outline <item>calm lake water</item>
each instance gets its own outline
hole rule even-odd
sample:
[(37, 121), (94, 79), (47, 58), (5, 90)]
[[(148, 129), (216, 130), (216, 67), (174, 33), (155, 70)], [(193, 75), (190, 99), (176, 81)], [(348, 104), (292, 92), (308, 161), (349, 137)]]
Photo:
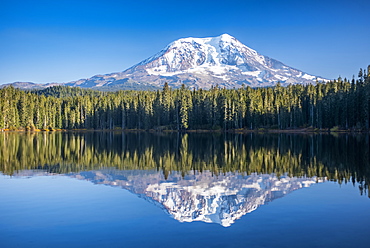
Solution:
[(0, 133), (0, 247), (222, 247), (370, 247), (370, 202), (368, 189), (370, 177), (369, 135), (340, 135), (246, 134), (166, 134), (97, 132), (71, 133)]

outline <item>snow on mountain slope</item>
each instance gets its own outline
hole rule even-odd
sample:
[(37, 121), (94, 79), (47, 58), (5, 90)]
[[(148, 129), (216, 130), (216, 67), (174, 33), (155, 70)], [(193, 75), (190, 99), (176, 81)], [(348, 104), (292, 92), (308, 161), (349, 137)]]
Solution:
[(233, 37), (227, 34), (224, 34), (217, 37), (203, 38), (185, 38), (177, 40), (171, 43), (164, 49), (155, 55), (137, 64), (123, 72), (95, 76), (89, 79), (76, 81), (68, 84), (73, 86), (90, 87), (111, 86), (121, 84), (128, 84), (149, 85), (161, 88), (166, 81), (171, 87), (178, 87), (182, 84), (192, 88), (203, 88), (207, 89), (217, 85), (228, 88), (239, 87), (243, 85), (255, 87), (259, 87), (272, 86), (279, 82), (283, 85), (294, 84), (316, 83), (316, 79), (323, 82), (325, 79), (311, 75), (290, 67), (278, 61), (262, 55), (256, 51), (248, 47)]
[[(238, 88), (244, 86), (259, 87), (274, 86), (278, 81), (284, 86), (291, 84), (301, 84), (314, 83), (317, 81), (326, 81), (326, 79), (305, 73), (301, 71), (288, 66), (276, 60), (260, 54), (256, 51), (243, 44), (235, 38), (227, 34), (224, 34), (216, 37), (202, 38), (182, 38), (171, 43), (160, 52), (122, 72), (112, 73), (104, 75), (96, 75), (87, 79), (82, 79), (64, 84), (64, 85), (78, 87), (110, 90), (115, 89), (149, 89), (162, 88), (165, 82), (174, 87), (180, 87), (183, 83), (186, 87), (207, 89), (217, 85), (221, 87), (232, 88)], [(41, 87), (50, 87), (47, 85), (38, 85)]]

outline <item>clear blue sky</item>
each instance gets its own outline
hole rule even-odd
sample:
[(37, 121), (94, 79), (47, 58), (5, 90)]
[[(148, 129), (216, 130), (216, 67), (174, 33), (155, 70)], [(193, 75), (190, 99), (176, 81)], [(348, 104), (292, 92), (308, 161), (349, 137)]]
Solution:
[(122, 71), (161, 50), (169, 43), (182, 37), (209, 37), (227, 33), (235, 37), (248, 46), (265, 55), (308, 73), (329, 78), (345, 77), (350, 78), (361, 69), (370, 64), (370, 0), (327, 1), (305, 0), (289, 1), (266, 0), (220, 1), (216, 0), (160, 1), (138, 0), (134, 1), (54, 0), (0, 0), (0, 84), (18, 81), (42, 83), (51, 82), (67, 82), (100, 74)]

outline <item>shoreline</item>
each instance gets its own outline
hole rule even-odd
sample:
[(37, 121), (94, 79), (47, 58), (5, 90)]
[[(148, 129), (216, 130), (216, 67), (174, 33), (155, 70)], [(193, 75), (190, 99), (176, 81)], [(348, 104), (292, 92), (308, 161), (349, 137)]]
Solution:
[(0, 129), (0, 132), (18, 132), (27, 133), (50, 132), (124, 132), (131, 133), (138, 132), (161, 133), (229, 133), (242, 134), (255, 133), (264, 134), (271, 133), (276, 134), (280, 133), (293, 134), (369, 134), (369, 131), (365, 130), (338, 130), (305, 128), (289, 129), (264, 129), (264, 128), (249, 130), (251, 129), (234, 129), (224, 130), (220, 129), (216, 130), (201, 129), (187, 130), (174, 130), (138, 129), (119, 129), (114, 129), (54, 129), (50, 130), (46, 129), (39, 129), (31, 130), (17, 129), (13, 130), (7, 129)]

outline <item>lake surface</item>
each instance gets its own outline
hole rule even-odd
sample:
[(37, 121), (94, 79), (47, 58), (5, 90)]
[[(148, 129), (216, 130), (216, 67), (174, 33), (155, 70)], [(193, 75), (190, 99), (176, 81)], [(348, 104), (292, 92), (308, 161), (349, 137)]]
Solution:
[(60, 132), (56, 133), (0, 133), (0, 247), (345, 247), (370, 247), (370, 201), (369, 197), (370, 161), (369, 135), (361, 135), (230, 134), (169, 133)]

